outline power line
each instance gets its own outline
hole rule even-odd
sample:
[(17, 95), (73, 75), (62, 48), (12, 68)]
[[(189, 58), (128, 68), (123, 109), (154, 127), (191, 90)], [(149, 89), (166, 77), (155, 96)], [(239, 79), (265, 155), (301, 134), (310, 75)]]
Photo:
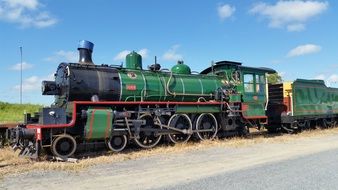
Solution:
[(23, 66), (22, 55), (22, 46), (18, 47), (20, 48), (20, 104), (22, 104), (22, 87), (23, 83), (22, 80), (23, 82), (22, 75)]

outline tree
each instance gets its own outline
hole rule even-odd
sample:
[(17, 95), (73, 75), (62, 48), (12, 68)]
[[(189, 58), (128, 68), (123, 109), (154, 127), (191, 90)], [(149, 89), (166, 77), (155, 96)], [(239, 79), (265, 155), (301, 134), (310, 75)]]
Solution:
[(282, 82), (282, 78), (278, 73), (274, 73), (272, 74), (268, 74), (268, 78), (267, 76), (268, 82), (270, 84), (275, 84), (280, 83)]

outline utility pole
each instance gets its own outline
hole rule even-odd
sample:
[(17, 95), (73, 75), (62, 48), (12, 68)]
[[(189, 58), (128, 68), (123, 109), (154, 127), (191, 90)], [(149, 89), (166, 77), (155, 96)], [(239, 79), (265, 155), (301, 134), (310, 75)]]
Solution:
[(22, 80), (23, 82), (22, 75), (23, 66), (22, 55), (22, 46), (18, 47), (20, 48), (20, 104), (22, 104), (22, 87), (23, 83)]

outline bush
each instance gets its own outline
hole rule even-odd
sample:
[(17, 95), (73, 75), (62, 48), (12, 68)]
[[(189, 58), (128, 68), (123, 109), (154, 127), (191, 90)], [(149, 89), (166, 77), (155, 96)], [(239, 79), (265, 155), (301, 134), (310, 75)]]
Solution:
[(26, 113), (32, 113), (37, 112), (41, 107), (42, 109), (43, 105), (29, 104), (15, 104), (3, 102), (0, 101), (0, 123), (16, 122), (20, 122), (23, 121), (23, 114)]

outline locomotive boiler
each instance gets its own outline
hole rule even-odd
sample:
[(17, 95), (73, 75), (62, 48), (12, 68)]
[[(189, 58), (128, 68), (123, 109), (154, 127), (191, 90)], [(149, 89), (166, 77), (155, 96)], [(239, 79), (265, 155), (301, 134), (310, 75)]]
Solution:
[(79, 63), (60, 63), (55, 74), (55, 81), (43, 81), (42, 86), (42, 95), (56, 95), (55, 106), (60, 107), (66, 106), (66, 103), (72, 101), (90, 101), (93, 97), (101, 101), (187, 101), (191, 102), (198, 101), (198, 99), (206, 101), (210, 100), (214, 97), (215, 89), (223, 88), (225, 80), (221, 76), (213, 75), (191, 75), (191, 69), (181, 61), (170, 70), (160, 70), (160, 66), (156, 63), (150, 66), (151, 70), (142, 70), (142, 57), (134, 51), (127, 55), (126, 60), (126, 68), (121, 68), (111, 67), (107, 65), (94, 65), (92, 61), (91, 54), (93, 46), (90, 42), (85, 41), (80, 43), (79, 49), (80, 53), (80, 58)]

